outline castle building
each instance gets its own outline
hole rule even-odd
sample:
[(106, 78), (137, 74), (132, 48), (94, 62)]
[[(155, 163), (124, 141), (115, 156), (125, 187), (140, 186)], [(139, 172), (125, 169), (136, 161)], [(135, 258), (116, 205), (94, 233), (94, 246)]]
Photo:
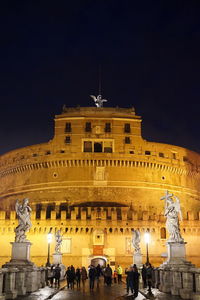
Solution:
[[(32, 243), (31, 258), (37, 265), (45, 264), (47, 257), (47, 235), (50, 231), (54, 233), (60, 229), (63, 236), (62, 251), (64, 264), (80, 266), (98, 262), (102, 264), (109, 262), (112, 266), (120, 264), (125, 267), (133, 262), (132, 231), (137, 228), (141, 234), (141, 248), (144, 263), (146, 259), (146, 247), (143, 237), (145, 232), (149, 231), (151, 236), (149, 247), (150, 262), (156, 266), (163, 262), (166, 251), (166, 243), (168, 236), (165, 227), (164, 202), (160, 199), (168, 189), (180, 199), (183, 217), (181, 224), (181, 233), (186, 243), (187, 259), (200, 266), (198, 251), (200, 244), (200, 155), (185, 148), (161, 143), (150, 142), (143, 139), (141, 133), (141, 117), (136, 115), (134, 108), (84, 107), (68, 108), (64, 107), (62, 114), (55, 116), (55, 131), (54, 138), (46, 143), (34, 145), (8, 152), (0, 157), (0, 240), (1, 246), (0, 261), (1, 265), (10, 259), (11, 251), (10, 242), (14, 241), (14, 230), (18, 223), (15, 211), (15, 203), (17, 199), (29, 198), (29, 202), (32, 209), (32, 227), (27, 236)], [(51, 246), (51, 255), (54, 251), (55, 242)]]

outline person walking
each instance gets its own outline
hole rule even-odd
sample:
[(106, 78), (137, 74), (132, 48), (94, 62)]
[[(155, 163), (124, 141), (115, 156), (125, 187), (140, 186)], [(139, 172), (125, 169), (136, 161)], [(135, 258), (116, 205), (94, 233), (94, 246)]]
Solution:
[(59, 288), (60, 286), (60, 281), (61, 273), (61, 269), (58, 263), (54, 270), (55, 285), (55, 287)]
[(142, 270), (142, 274), (143, 288), (146, 288), (147, 287), (146, 274), (146, 265), (143, 265)]
[(84, 290), (85, 288), (85, 284), (87, 277), (88, 279), (86, 268), (83, 266), (81, 269), (81, 277), (83, 288)]
[(97, 284), (97, 288), (99, 285), (99, 279), (102, 274), (102, 270), (100, 266), (100, 264), (98, 264), (96, 268), (96, 274)]
[(66, 276), (67, 284), (68, 290), (71, 286), (71, 290), (73, 287), (73, 275), (70, 267), (68, 267), (66, 272), (64, 276), (65, 278)]
[(81, 273), (79, 268), (77, 268), (76, 271), (75, 275), (77, 287), (78, 290), (80, 287)]
[(133, 296), (133, 279), (134, 281), (133, 272), (133, 268), (131, 265), (128, 270), (127, 268), (125, 271), (126, 276), (127, 275), (126, 279), (127, 295), (129, 295), (129, 291), (130, 289)]
[(153, 269), (150, 263), (148, 263), (146, 267), (146, 278), (147, 282), (148, 290), (149, 295), (152, 295), (152, 289), (151, 291), (152, 285), (153, 273)]
[(89, 268), (89, 278), (90, 286), (90, 290), (93, 290), (94, 289), (94, 285), (96, 274), (96, 269), (92, 264)]
[(122, 283), (122, 276), (123, 270), (121, 266), (119, 264), (117, 270), (118, 284), (121, 283)]
[(133, 297), (136, 298), (138, 296), (139, 286), (139, 279), (140, 275), (139, 273), (136, 265), (134, 265), (133, 268), (133, 287), (134, 293)]
[(105, 281), (108, 286), (111, 286), (112, 282), (112, 270), (109, 264), (108, 263), (104, 273), (105, 277)]
[(72, 264), (70, 269), (71, 269), (72, 276), (72, 280), (73, 290), (74, 288), (75, 280), (76, 278), (75, 273), (75, 269), (73, 265)]

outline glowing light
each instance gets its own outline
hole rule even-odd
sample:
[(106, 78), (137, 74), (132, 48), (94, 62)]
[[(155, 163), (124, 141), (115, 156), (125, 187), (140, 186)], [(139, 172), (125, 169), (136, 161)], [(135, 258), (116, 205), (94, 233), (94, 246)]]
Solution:
[(49, 245), (52, 241), (52, 237), (53, 237), (52, 233), (48, 233), (47, 238), (48, 243)]
[(149, 244), (150, 240), (150, 233), (148, 232), (147, 231), (144, 235), (145, 243), (148, 244)]

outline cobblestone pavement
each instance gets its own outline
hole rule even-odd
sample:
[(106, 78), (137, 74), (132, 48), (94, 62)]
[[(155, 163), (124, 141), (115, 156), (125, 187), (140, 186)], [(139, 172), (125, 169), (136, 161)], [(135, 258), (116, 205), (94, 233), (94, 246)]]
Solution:
[[(133, 296), (125, 296), (126, 292), (126, 288), (125, 284), (114, 284), (110, 287), (105, 286), (102, 281), (98, 289), (95, 285), (94, 291), (90, 291), (87, 283), (85, 291), (81, 288), (80, 290), (75, 289), (73, 290), (66, 288), (66, 283), (65, 281), (61, 283), (61, 288), (59, 289), (51, 288), (47, 287), (43, 288), (38, 291), (25, 296), (17, 297), (17, 300), (50, 300), (48, 299), (55, 300), (133, 300)], [(156, 289), (152, 289), (154, 296), (150, 297), (145, 290), (141, 290), (141, 291), (136, 299), (137, 300), (153, 299), (158, 300), (180, 300), (181, 298), (162, 293)]]

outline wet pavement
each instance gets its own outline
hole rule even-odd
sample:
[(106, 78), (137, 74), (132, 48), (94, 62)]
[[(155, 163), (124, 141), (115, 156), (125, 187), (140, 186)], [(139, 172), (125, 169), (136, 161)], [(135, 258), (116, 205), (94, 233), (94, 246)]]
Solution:
[[(80, 289), (74, 288), (75, 290), (67, 289), (66, 285), (66, 281), (62, 281), (60, 289), (58, 289), (47, 287), (43, 288), (38, 291), (25, 296), (21, 296), (16, 298), (18, 300), (46, 300), (50, 299), (55, 300), (130, 300), (135, 299), (131, 296), (125, 296), (126, 292), (126, 285), (122, 283), (123, 284), (114, 284), (110, 287), (104, 285), (102, 280), (98, 288), (95, 284), (95, 287), (93, 291), (89, 291), (88, 281), (84, 291), (82, 287)], [(149, 296), (145, 290), (140, 291), (136, 300), (154, 299), (161, 300), (180, 300), (181, 298), (162, 293), (157, 290), (158, 289), (153, 289), (153, 296)]]

